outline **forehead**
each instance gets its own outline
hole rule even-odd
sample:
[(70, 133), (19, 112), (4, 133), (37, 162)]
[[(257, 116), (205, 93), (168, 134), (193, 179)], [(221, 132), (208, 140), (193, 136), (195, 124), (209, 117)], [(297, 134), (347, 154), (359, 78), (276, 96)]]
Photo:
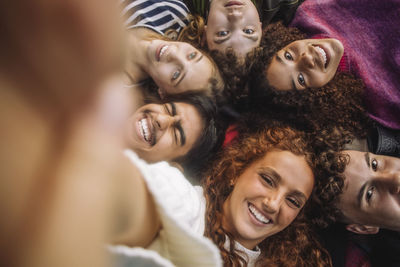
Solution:
[[(294, 70), (292, 66), (287, 64), (284, 64), (277, 56), (278, 54), (272, 58), (270, 65), (266, 67), (265, 74), (267, 79), (270, 85), (278, 90), (292, 90), (295, 88), (293, 84), (292, 73)], [(280, 57), (281, 59), (281, 54)]]
[(308, 197), (311, 193), (314, 182), (314, 177), (313, 173), (311, 169), (307, 163), (304, 156), (296, 155), (289, 151), (271, 150), (261, 159), (253, 166), (257, 169), (267, 167), (271, 168), (281, 176), (282, 182), (284, 184), (290, 189), (299, 191), (303, 193)]
[(347, 150), (343, 152), (349, 156), (349, 162), (344, 172), (346, 180), (345, 181), (345, 188), (352, 188), (371, 179), (369, 175), (369, 168), (367, 164), (366, 157), (366, 152), (362, 152), (353, 150)]
[(350, 157), (349, 163), (346, 167), (344, 173), (345, 177), (345, 181), (344, 185), (343, 192), (340, 197), (341, 206), (344, 211), (348, 209), (354, 208), (358, 208), (358, 195), (363, 184), (367, 182), (371, 179), (370, 171), (365, 158), (365, 152), (361, 152), (352, 150), (347, 150), (343, 152)]
[(297, 40), (290, 43), (282, 49), (289, 48), (294, 48), (300, 46), (307, 45), (310, 41), (315, 42), (317, 41), (314, 39), (304, 39), (300, 40)]

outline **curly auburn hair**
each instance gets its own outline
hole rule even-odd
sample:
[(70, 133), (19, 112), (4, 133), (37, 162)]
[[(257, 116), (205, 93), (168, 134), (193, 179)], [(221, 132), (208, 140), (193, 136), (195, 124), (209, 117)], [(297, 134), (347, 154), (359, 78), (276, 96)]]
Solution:
[(288, 28), (279, 23), (275, 23), (266, 27), (263, 33), (262, 48), (253, 53), (253, 63), (249, 72), (248, 82), (249, 88), (249, 99), (246, 107), (256, 112), (264, 113), (262, 112), (276, 113), (279, 118), (284, 120), (295, 121), (308, 125), (313, 131), (317, 128), (336, 127), (343, 127), (343, 129), (352, 131), (359, 136), (365, 135), (365, 129), (369, 120), (366, 114), (362, 97), (364, 85), (362, 81), (347, 73), (337, 72), (333, 79), (325, 85), (319, 88), (309, 88), (305, 90), (287, 91), (279, 91), (271, 86), (266, 78), (265, 71), (268, 67), (272, 59), (278, 51), (294, 41), (304, 39), (305, 35), (295, 28)]
[(205, 28), (204, 29), (205, 23), (204, 18), (198, 15), (189, 15), (188, 18), (189, 22), (188, 25), (183, 28), (179, 33), (177, 40), (180, 41), (187, 42), (191, 44), (195, 47), (199, 49), (207, 49), (207, 47), (204, 41), (204, 44), (202, 40), (204, 34)]
[(317, 183), (321, 185), (315, 187), (309, 202), (306, 208), (306, 214), (313, 226), (320, 228), (325, 228), (338, 219), (341, 215), (340, 211), (337, 209), (336, 204), (344, 185), (344, 171), (348, 163), (348, 156), (342, 152), (345, 145), (356, 137), (353, 132), (346, 130), (341, 127), (325, 128), (315, 126), (315, 130), (310, 130), (309, 126), (297, 121), (282, 121), (279, 117), (266, 113), (262, 114), (256, 113), (245, 113), (240, 120), (236, 122), (236, 129), (239, 133), (244, 132), (247, 134), (253, 134), (259, 132), (262, 128), (270, 127), (277, 124), (289, 126), (294, 129), (304, 132), (312, 148), (315, 155), (315, 177), (318, 177)]
[[(285, 126), (280, 127), (278, 123), (272, 127), (249, 134), (245, 133), (240, 135), (239, 139), (224, 150), (216, 161), (203, 181), (203, 185), (206, 202), (206, 223), (205, 236), (210, 237), (219, 248), (223, 259), (226, 266), (247, 266), (246, 260), (234, 248), (234, 235), (222, 227), (223, 212), (223, 204), (234, 188), (230, 185), (230, 180), (238, 178), (251, 164), (265, 156), (268, 151), (275, 149), (292, 152), (296, 155), (302, 155), (311, 169), (315, 172), (315, 157), (304, 133)], [(260, 266), (331, 266), (331, 261), (328, 253), (320, 245), (306, 221), (306, 216), (302, 210), (292, 224), (282, 231), (266, 239), (259, 244), (262, 253), (257, 263)], [(323, 190), (326, 186), (326, 181), (316, 176), (314, 191)], [(227, 235), (231, 244), (228, 251), (224, 246)]]

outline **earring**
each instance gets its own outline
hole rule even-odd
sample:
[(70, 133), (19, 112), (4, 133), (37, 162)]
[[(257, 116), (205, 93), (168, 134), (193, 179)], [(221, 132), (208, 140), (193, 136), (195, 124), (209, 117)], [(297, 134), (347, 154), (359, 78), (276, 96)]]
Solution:
[(234, 180), (235, 179), (231, 179), (229, 184), (231, 188), (232, 187), (233, 187), (235, 183)]

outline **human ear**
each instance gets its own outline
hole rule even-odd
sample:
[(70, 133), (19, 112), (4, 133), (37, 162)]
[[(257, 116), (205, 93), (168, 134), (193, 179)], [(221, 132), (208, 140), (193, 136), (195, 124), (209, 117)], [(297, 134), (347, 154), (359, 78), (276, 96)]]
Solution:
[(379, 227), (375, 226), (364, 225), (358, 224), (348, 224), (347, 226), (346, 224), (346, 229), (351, 232), (358, 234), (364, 234), (366, 235), (371, 234), (375, 234), (379, 232)]
[(158, 88), (157, 92), (161, 99), (164, 99), (165, 98), (165, 94), (163, 93), (166, 91), (160, 88)]
[(206, 31), (207, 33), (207, 25), (204, 25), (204, 29), (203, 34), (201, 40), (201, 47), (205, 47), (205, 45), (207, 42)]

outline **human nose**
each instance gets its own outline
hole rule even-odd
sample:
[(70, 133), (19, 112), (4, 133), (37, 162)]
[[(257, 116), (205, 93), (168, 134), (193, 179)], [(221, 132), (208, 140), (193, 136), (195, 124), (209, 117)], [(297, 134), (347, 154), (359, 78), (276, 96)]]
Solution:
[(237, 9), (231, 9), (230, 11), (229, 9), (228, 15), (228, 17), (227, 15), (229, 21), (235, 21), (242, 17), (242, 13), (243, 14), (241, 10)]
[(302, 53), (299, 58), (299, 63), (303, 66), (307, 67), (308, 68), (313, 68), (315, 64), (312, 54), (309, 52), (306, 51)]
[(170, 52), (167, 58), (169, 62), (173, 62), (177, 63), (182, 64), (185, 62), (185, 55), (186, 55), (184, 50), (186, 50), (181, 46), (180, 46), (173, 44), (175, 45), (171, 45)]
[(386, 186), (387, 186), (388, 190), (395, 194), (399, 194), (400, 186), (400, 171), (398, 170), (393, 170), (381, 174), (379, 178), (378, 178), (381, 183)]
[(167, 114), (158, 114), (158, 115), (155, 120), (156, 127), (160, 130), (164, 130), (174, 125), (180, 120), (180, 116), (176, 115), (174, 116)]
[(278, 191), (274, 191), (276, 192), (271, 192), (264, 198), (263, 203), (263, 210), (269, 213), (275, 213), (279, 211), (282, 201), (283, 197), (281, 193)]

